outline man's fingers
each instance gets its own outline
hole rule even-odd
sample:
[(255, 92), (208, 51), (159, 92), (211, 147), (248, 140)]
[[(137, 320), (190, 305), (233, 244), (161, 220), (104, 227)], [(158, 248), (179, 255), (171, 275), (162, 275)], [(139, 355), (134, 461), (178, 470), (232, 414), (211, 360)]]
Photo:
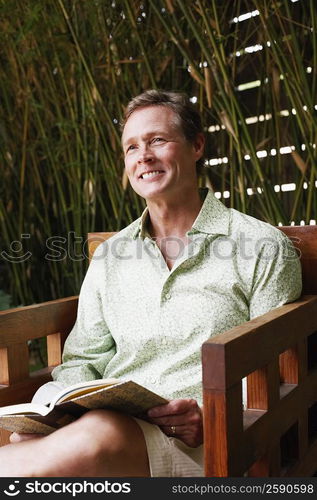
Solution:
[(17, 443), (28, 440), (33, 439), (40, 438), (43, 436), (39, 434), (23, 433), (22, 435), (15, 432), (11, 434), (9, 439), (11, 443)]
[(186, 425), (182, 425), (178, 426), (176, 425), (174, 426), (160, 426), (161, 429), (167, 436), (177, 438), (183, 441), (187, 445), (191, 447), (196, 447), (203, 443), (203, 436), (202, 429), (197, 427), (189, 427)]
[(197, 402), (192, 399), (176, 399), (178, 400), (173, 400), (166, 404), (154, 407), (149, 410), (147, 414), (151, 418), (161, 417), (170, 415), (175, 414), (182, 414), (187, 412), (195, 408), (198, 408)]
[(168, 436), (173, 437), (183, 436), (189, 433), (190, 435), (190, 429), (189, 431), (186, 425), (168, 425), (166, 426), (160, 426), (161, 430)]
[(151, 418), (148, 419), (150, 423), (160, 426), (175, 426), (179, 425), (194, 426), (201, 425), (202, 421), (201, 415), (197, 412), (191, 412), (193, 413), (188, 412), (188, 413), (177, 415), (176, 414), (172, 415), (170, 414), (166, 416)]
[(184, 415), (169, 415), (167, 416), (157, 417), (148, 419), (149, 422), (159, 426), (165, 426), (167, 427), (172, 425), (177, 426), (175, 425), (180, 425), (189, 424), (188, 419), (184, 419)]

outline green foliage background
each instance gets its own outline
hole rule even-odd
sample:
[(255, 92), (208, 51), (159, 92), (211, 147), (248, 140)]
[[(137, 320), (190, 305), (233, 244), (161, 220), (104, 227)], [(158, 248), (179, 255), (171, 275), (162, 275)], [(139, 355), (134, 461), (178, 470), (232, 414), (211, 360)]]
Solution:
[[(80, 249), (88, 231), (119, 230), (139, 215), (145, 203), (129, 188), (124, 174), (118, 124), (124, 107), (130, 98), (148, 88), (182, 90), (195, 97), (207, 132), (206, 158), (227, 157), (229, 162), (213, 167), (207, 166), (199, 182), (222, 192), (229, 189), (230, 196), (224, 203), (274, 224), (307, 221), (316, 217), (316, 128), (317, 6), (315, 0), (261, 0), (233, 0), (228, 2), (217, 0), (120, 0), (0, 0), (0, 206), (1, 250), (22, 262), (9, 262), (2, 252), (0, 262), (0, 287), (11, 294), (13, 304), (26, 304), (78, 293), (87, 263)], [(287, 144), (293, 145), (292, 153), (284, 156), (269, 154), (264, 158), (258, 158), (257, 150), (278, 151)], [(296, 182), (296, 190), (289, 194), (274, 191), (274, 185), (284, 182)], [(259, 79), (260, 85), (248, 93), (237, 91), (240, 83)], [(234, 23), (232, 18), (248, 11), (260, 12), (247, 21)], [(272, 116), (248, 126), (245, 118), (261, 113)], [(253, 44), (262, 44), (262, 50), (251, 58), (244, 48)], [(58, 249), (48, 251), (47, 238), (59, 236)], [(208, 133), (209, 125), (219, 125), (220, 132)], [(57, 261), (45, 258), (48, 253), (56, 256), (59, 250), (61, 258)], [(22, 258), (26, 251), (33, 253), (31, 259)], [(281, 112), (282, 108), (290, 111), (287, 119)], [(247, 192), (248, 188), (255, 189), (251, 197)]]

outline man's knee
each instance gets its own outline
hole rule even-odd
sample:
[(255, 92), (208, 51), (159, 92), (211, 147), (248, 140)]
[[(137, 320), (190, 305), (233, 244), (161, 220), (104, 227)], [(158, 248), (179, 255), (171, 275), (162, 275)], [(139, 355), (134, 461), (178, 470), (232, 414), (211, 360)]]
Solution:
[(143, 434), (135, 420), (128, 416), (111, 410), (91, 410), (84, 415), (74, 423), (73, 430), (74, 438), (78, 443), (79, 448), (82, 448), (93, 457), (108, 455), (116, 455), (124, 453), (130, 449), (132, 442), (136, 448), (145, 446)]
[(7, 446), (8, 456), (15, 465), (8, 469), (11, 474), (17, 472), (28, 477), (72, 476), (77, 477), (92, 476), (110, 474), (115, 476), (130, 475), (148, 475), (147, 454), (145, 443), (142, 432), (135, 420), (129, 417), (115, 412), (103, 410), (92, 410), (74, 422), (40, 439), (34, 439)]

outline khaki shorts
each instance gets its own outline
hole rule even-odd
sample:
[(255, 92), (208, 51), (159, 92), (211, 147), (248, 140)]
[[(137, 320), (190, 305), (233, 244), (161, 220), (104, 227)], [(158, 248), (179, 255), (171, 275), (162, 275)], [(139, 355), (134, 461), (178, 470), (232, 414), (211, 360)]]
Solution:
[(203, 445), (196, 448), (191, 448), (178, 439), (166, 436), (159, 427), (137, 418), (134, 418), (142, 430), (145, 438), (149, 460), (151, 477), (204, 477), (203, 452)]

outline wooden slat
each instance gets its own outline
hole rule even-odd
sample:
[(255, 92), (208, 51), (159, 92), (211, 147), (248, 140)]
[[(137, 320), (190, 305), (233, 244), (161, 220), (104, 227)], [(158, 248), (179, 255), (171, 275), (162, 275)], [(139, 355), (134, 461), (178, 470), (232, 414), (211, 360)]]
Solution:
[(7, 350), (8, 358), (8, 377), (6, 383), (11, 385), (17, 382), (23, 381), (24, 379), (28, 378), (29, 374), (29, 354), (28, 347), (26, 342), (20, 344), (16, 344), (9, 346)]
[(5, 445), (10, 443), (9, 438), (9, 437), (11, 434), (11, 432), (1, 429), (0, 430), (0, 447)]
[(8, 349), (9, 348), (5, 347), (0, 349), (0, 384), (9, 384), (9, 370)]
[(280, 380), (278, 363), (278, 359), (276, 358), (268, 365), (263, 368), (257, 370), (247, 377), (247, 407), (251, 409), (261, 409), (265, 410), (269, 409), (276, 404), (279, 399), (279, 392)]
[(66, 298), (25, 307), (7, 310), (0, 312), (0, 349), (32, 339), (40, 338), (56, 332), (69, 332), (73, 325), (76, 319), (77, 311), (78, 297), (69, 297)]
[(93, 233), (88, 233), (88, 247), (89, 259), (90, 261), (97, 247), (102, 243), (110, 238), (116, 234), (116, 232), (91, 232)]
[(56, 333), (47, 336), (47, 351), (48, 365), (49, 367), (54, 366), (61, 364), (62, 360), (62, 356), (63, 348), (66, 338), (66, 333)]
[[(281, 382), (288, 384), (298, 384), (299, 380), (299, 366), (300, 362), (298, 358), (298, 347), (289, 349), (281, 353), (279, 361), (280, 367)], [(306, 360), (306, 367), (307, 365), (307, 358)], [(300, 343), (303, 345), (303, 342)]]
[(11, 384), (22, 380), (28, 377), (29, 373), (29, 354), (28, 347), (26, 342), (20, 344), (15, 344), (6, 348), (0, 349), (0, 384)]

